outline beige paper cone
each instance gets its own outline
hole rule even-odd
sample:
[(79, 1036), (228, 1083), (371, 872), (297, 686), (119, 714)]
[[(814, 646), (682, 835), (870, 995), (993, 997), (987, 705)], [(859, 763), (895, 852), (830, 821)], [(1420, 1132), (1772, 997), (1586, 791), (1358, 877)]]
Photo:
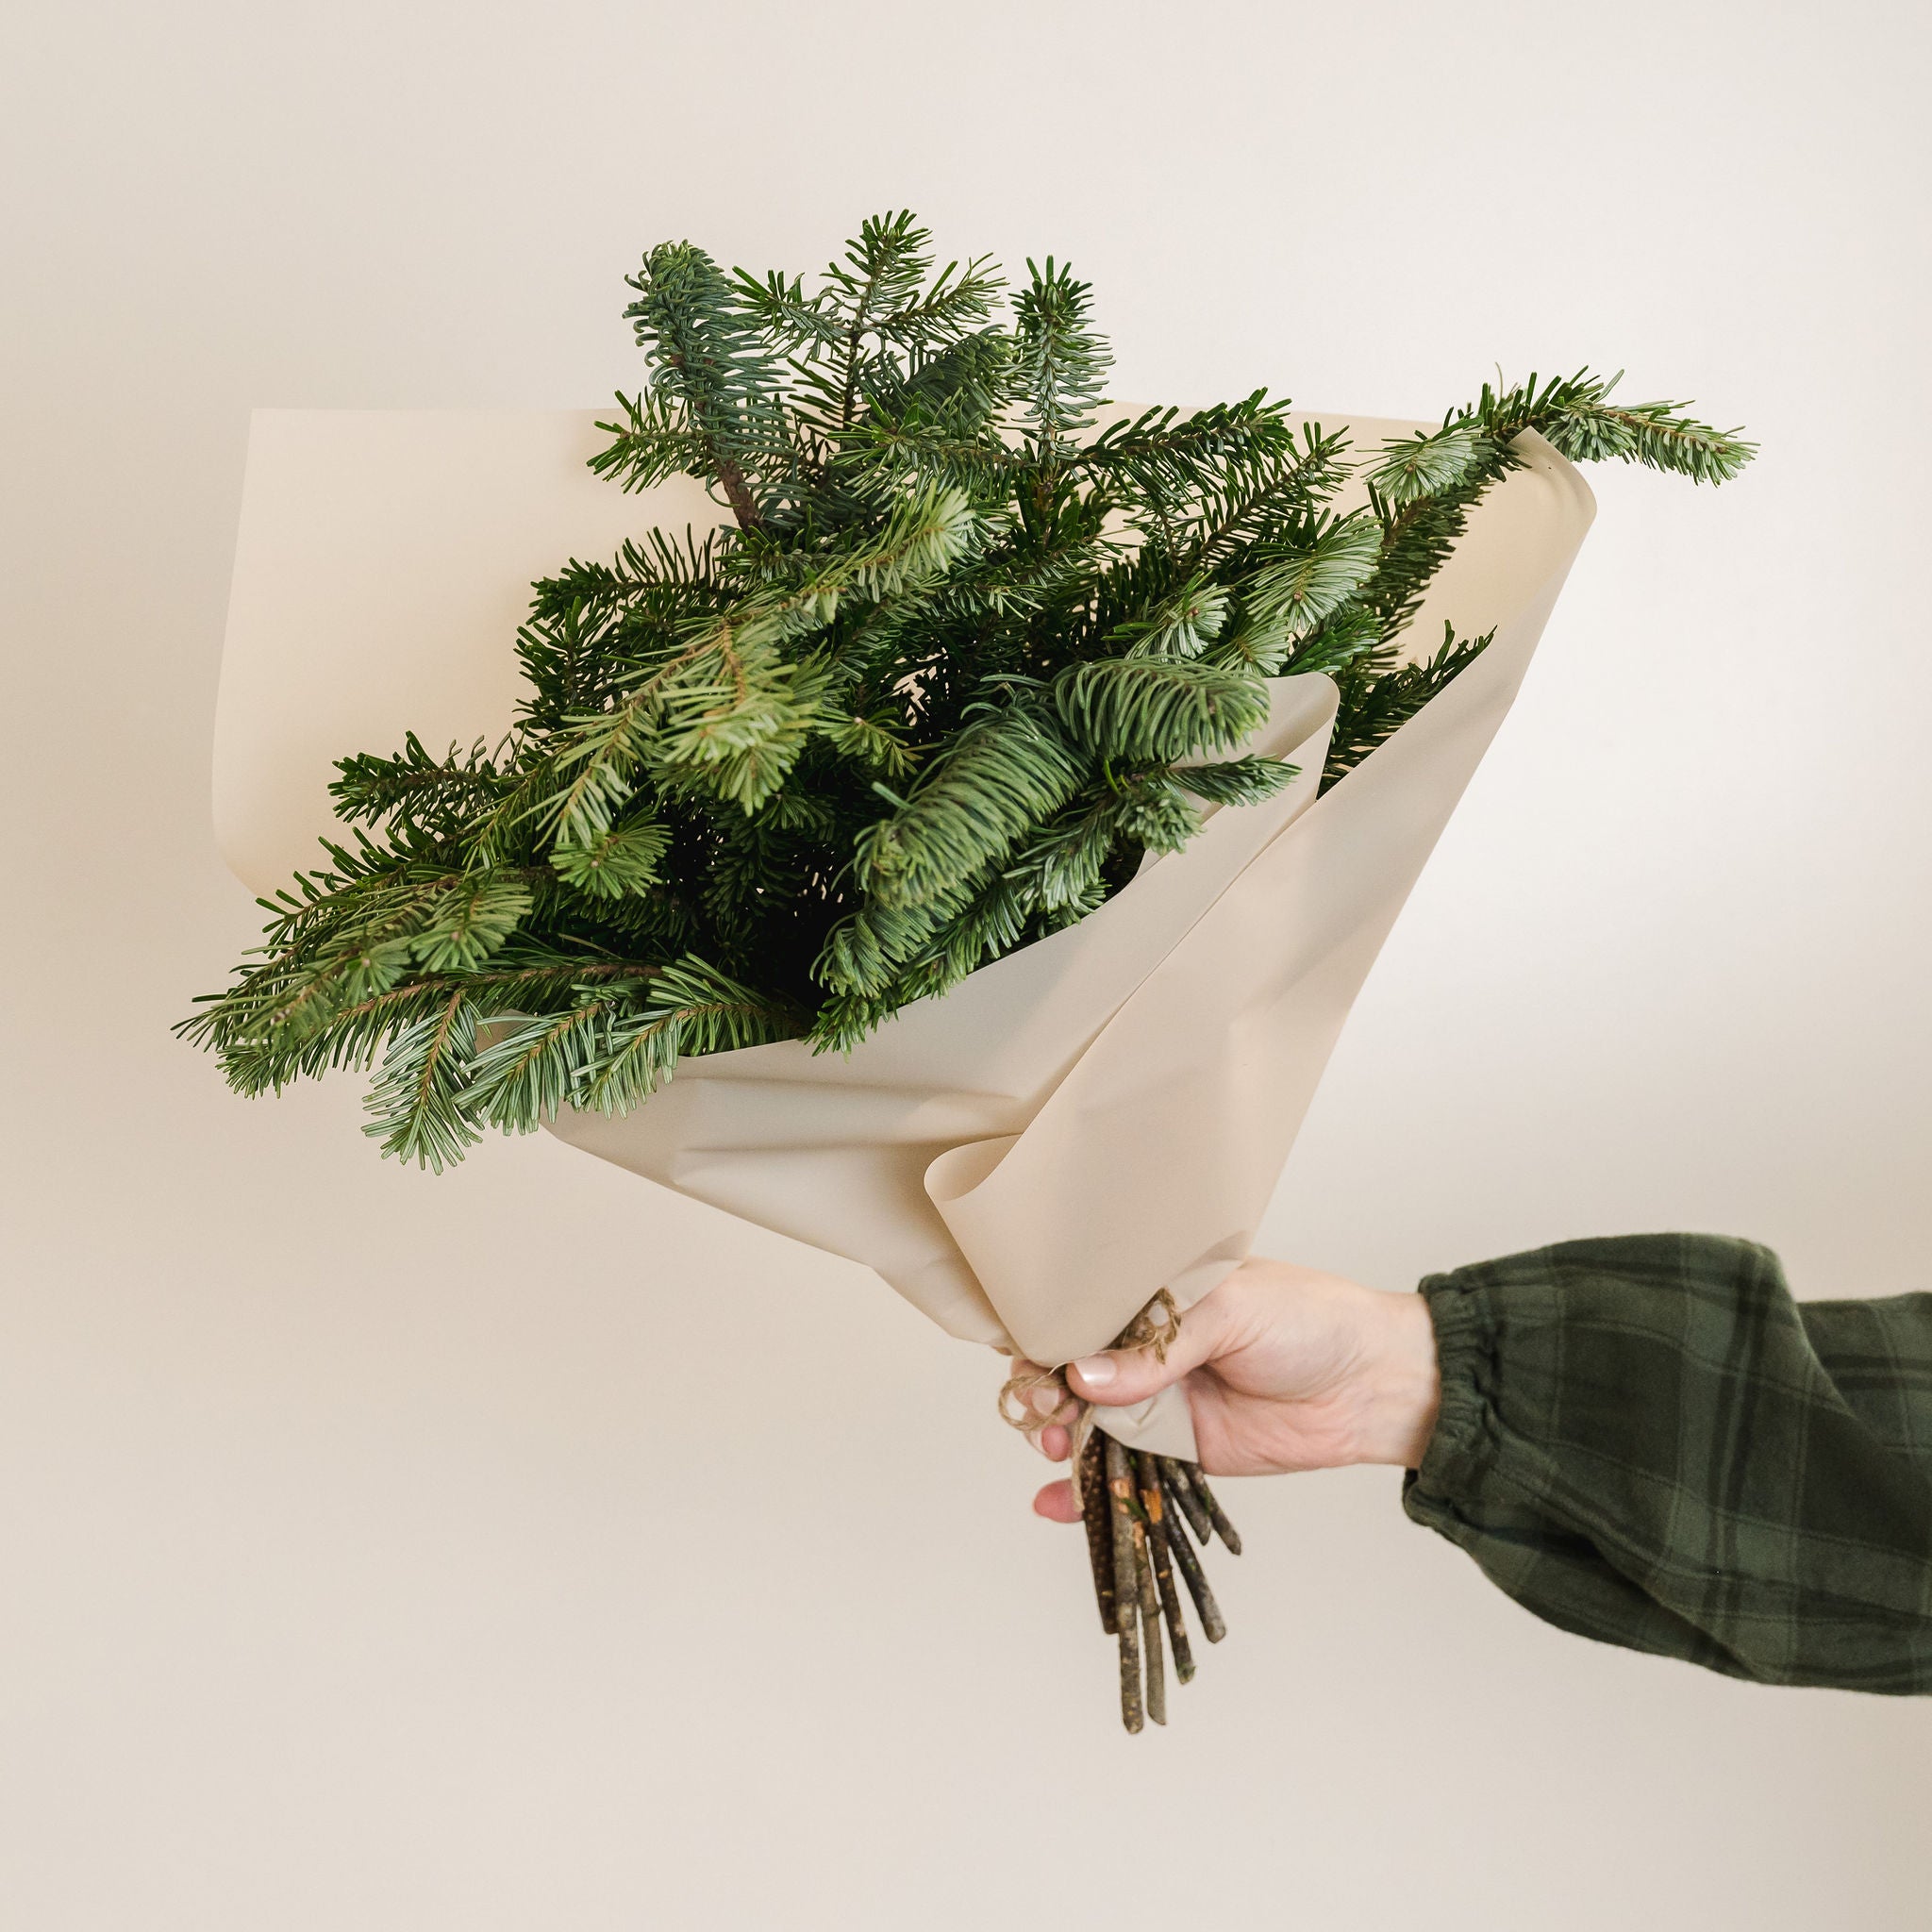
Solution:
[[(949, 1333), (1057, 1362), (1104, 1346), (1162, 1286), (1188, 1307), (1245, 1256), (1348, 1009), (1416, 877), (1510, 703), (1593, 509), (1577, 472), (1534, 437), (1523, 439), (1528, 464), (1491, 491), (1432, 591), (1415, 630), (1433, 641), (1446, 616), (1465, 637), (1495, 628), (1495, 642), (1453, 686), (1324, 797), (1314, 798), (1336, 700), (1325, 677), (1281, 678), (1258, 747), (1291, 758), (1302, 775), (1267, 805), (1217, 811), (1187, 851), (1159, 859), (1088, 920), (980, 970), (944, 998), (909, 1008), (843, 1058), (786, 1041), (689, 1060), (649, 1103), (621, 1119), (571, 1113), (552, 1130), (603, 1158), (810, 1244), (867, 1263)], [(280, 886), (333, 824), (325, 791), (334, 757), (395, 747), (411, 728), (430, 746), (501, 734), (518, 693), (511, 644), (531, 580), (572, 556), (602, 557), (654, 524), (715, 523), (717, 512), (691, 483), (627, 499), (580, 468), (599, 441), (590, 415), (263, 412), (251, 443), (216, 736), (217, 831), (230, 863), (258, 891)], [(1194, 1450), (1185, 1402), (1174, 1394), (1136, 1409), (1100, 1412), (1109, 1434), (1172, 1455)], [(1412, 425), (1357, 421), (1358, 442)]]

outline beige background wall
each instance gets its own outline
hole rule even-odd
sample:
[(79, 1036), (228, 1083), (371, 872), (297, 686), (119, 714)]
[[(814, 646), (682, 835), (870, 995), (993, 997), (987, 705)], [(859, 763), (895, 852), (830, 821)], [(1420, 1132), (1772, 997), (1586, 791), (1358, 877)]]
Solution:
[[(5, 284), (5, 1267), (0, 1334), (0, 1923), (30, 1932), (958, 1927), (1195, 1923), (1500, 1932), (1923, 1927), (1926, 1708), (1754, 1690), (1551, 1633), (1401, 1518), (1386, 1473), (1237, 1486), (1252, 1552), (1224, 1581), (1232, 1625), (1164, 1737), (1122, 1738), (1074, 1542), (1025, 1513), (1039, 1467), (991, 1418), (991, 1363), (941, 1339), (860, 1272), (680, 1202), (549, 1142), (493, 1145), (440, 1183), (376, 1161), (350, 1083), (245, 1106), (164, 1028), (248, 941), (255, 919), (208, 834), (208, 739), (249, 407), (581, 406), (635, 378), (619, 278), (646, 242), (690, 233), (730, 260), (811, 266), (867, 211), (910, 202), (954, 248), (1067, 254), (1100, 285), (1125, 394), (1202, 397), (1269, 383), (1313, 406), (1427, 416), (1504, 368), (1628, 364), (1632, 393), (1690, 395), (1764, 440), (1762, 463), (1724, 492), (1595, 471), (1601, 515), (1523, 698), (1369, 986), (1274, 1210), (1273, 1247), (1383, 1283), (1549, 1237), (1682, 1224), (1773, 1241), (1807, 1292), (1890, 1292), (1932, 1282), (1926, 717), (1924, 13), (1909, 6), (927, 6), (123, 5), (24, 0), (0, 52)], [(1122, 1842), (1142, 1848), (1135, 1907), (1120, 1902)]]

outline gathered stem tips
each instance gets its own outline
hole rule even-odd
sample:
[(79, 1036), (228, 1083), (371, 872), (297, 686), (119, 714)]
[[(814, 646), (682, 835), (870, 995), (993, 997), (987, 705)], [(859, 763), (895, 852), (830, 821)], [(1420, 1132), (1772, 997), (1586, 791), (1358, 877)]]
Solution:
[(1216, 1534), (1232, 1554), (1240, 1554), (1241, 1541), (1195, 1463), (1127, 1449), (1095, 1427), (1082, 1445), (1075, 1472), (1090, 1563), (1103, 1630), (1118, 1643), (1122, 1722), (1130, 1734), (1166, 1722), (1167, 1659), (1172, 1657), (1174, 1681), (1184, 1686), (1194, 1677), (1196, 1667), (1174, 1574), (1177, 1570), (1208, 1642), (1219, 1642), (1225, 1634), (1225, 1624), (1182, 1522), (1191, 1528), (1203, 1550)]

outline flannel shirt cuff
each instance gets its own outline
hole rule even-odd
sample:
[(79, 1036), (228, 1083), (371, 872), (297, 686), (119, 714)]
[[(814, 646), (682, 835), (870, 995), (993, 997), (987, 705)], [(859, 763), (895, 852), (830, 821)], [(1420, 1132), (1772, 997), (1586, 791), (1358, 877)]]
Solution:
[(1439, 1416), (1419, 1467), (1406, 1475), (1405, 1490), (1420, 1483), (1427, 1492), (1447, 1498), (1475, 1491), (1497, 1461), (1502, 1446), (1491, 1400), (1498, 1370), (1494, 1321), (1488, 1286), (1471, 1269), (1427, 1276), (1418, 1288), (1427, 1304), (1435, 1331), (1441, 1384)]

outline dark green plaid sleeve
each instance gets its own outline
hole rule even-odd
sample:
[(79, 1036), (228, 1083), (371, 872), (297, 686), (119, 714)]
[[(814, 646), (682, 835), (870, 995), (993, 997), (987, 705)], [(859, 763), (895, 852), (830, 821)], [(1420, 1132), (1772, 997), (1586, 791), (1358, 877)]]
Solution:
[(1421, 1284), (1435, 1324), (1442, 1372), (1441, 1414), (1421, 1466), (1404, 1486), (1407, 1513), (1463, 1547), (1498, 1586), (1548, 1623), (1594, 1639), (1677, 1657), (1751, 1680), (1898, 1693), (1932, 1692), (1932, 1294), (1797, 1305), (1773, 1253), (1744, 1241), (1676, 1233), (1570, 1242), (1434, 1275)]

